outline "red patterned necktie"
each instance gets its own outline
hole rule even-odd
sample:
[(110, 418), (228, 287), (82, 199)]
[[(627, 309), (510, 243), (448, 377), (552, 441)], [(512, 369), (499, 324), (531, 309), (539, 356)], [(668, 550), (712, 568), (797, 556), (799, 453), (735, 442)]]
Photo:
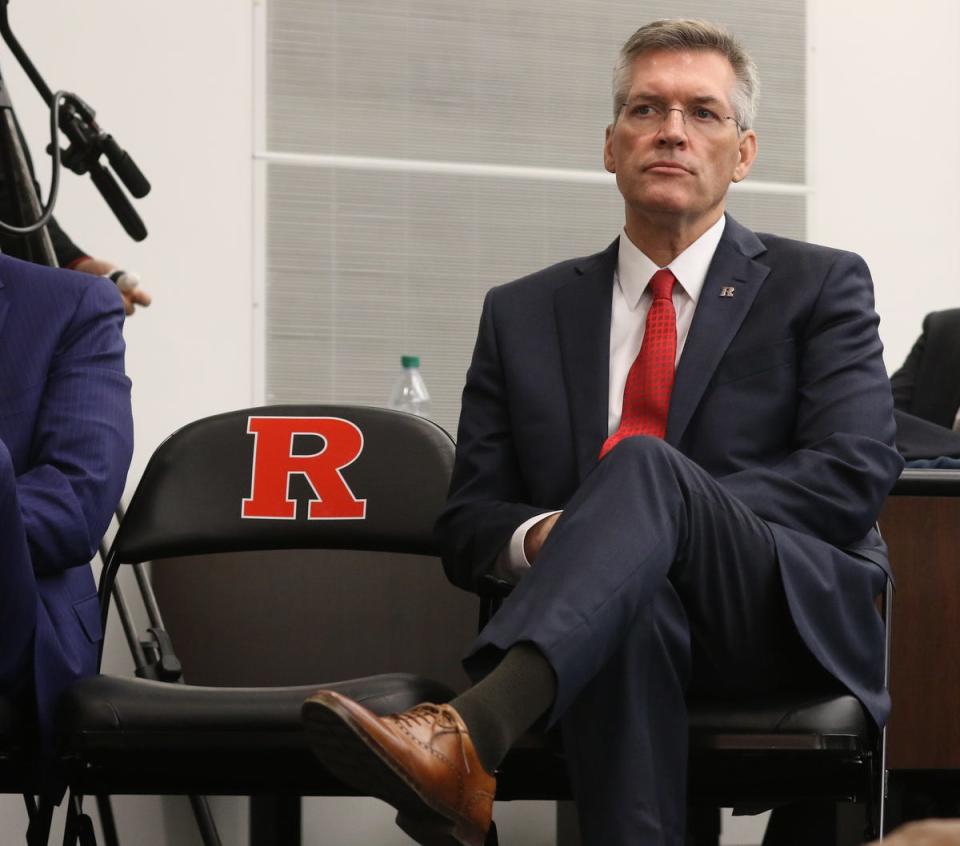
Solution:
[(671, 393), (674, 381), (677, 342), (676, 315), (672, 300), (672, 290), (676, 280), (670, 269), (661, 269), (654, 274), (649, 284), (654, 298), (647, 315), (641, 348), (628, 373), (624, 390), (621, 421), (618, 430), (606, 439), (600, 453), (600, 459), (623, 439), (635, 435), (652, 435), (663, 439), (665, 435)]

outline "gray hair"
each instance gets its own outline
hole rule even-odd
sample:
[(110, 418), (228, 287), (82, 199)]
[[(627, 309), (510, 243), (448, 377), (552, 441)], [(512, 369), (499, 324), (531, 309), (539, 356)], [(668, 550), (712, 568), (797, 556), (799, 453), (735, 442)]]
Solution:
[(638, 29), (621, 48), (613, 73), (613, 99), (614, 123), (618, 118), (621, 110), (626, 101), (631, 81), (633, 61), (642, 54), (659, 50), (680, 51), (714, 51), (724, 56), (733, 68), (737, 81), (731, 96), (736, 121), (742, 130), (752, 127), (756, 114), (759, 89), (759, 80), (756, 65), (736, 39), (724, 28), (702, 20), (671, 19), (654, 21)]

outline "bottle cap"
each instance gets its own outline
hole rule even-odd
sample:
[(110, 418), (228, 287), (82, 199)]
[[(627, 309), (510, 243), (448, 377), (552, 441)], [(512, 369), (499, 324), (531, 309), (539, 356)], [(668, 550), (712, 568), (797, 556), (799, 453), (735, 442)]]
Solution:
[(401, 358), (402, 368), (419, 368), (420, 364), (420, 360), (418, 356), (403, 355)]

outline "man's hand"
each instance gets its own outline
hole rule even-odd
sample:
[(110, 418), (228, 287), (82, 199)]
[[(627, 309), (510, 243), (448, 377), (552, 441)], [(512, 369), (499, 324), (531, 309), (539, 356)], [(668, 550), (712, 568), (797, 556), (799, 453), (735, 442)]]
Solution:
[[(885, 846), (953, 846), (960, 843), (960, 822), (949, 820), (932, 819), (908, 824), (898, 829), (891, 835), (884, 839)], [(878, 840), (868, 846), (879, 846)]]
[(560, 512), (549, 515), (542, 520), (530, 527), (524, 538), (524, 553), (529, 563), (533, 564), (540, 551), (543, 544), (560, 516)]
[[(136, 306), (148, 307), (153, 299), (149, 293), (137, 287), (131, 287), (126, 289), (117, 287), (124, 301), (125, 315), (130, 316), (134, 314)], [(111, 261), (87, 257), (73, 265), (74, 270), (94, 275), (106, 276), (118, 269)]]

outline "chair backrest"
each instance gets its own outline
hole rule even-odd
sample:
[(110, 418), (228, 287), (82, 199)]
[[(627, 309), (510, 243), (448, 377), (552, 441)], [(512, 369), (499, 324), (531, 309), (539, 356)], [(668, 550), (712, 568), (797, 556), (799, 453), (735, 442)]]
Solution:
[(432, 525), (446, 497), (454, 455), (453, 441), (442, 428), (424, 418), (373, 407), (303, 405), (248, 408), (198, 420), (177, 431), (158, 447), (147, 466), (109, 552), (100, 588), (103, 609), (119, 565), (175, 556), (234, 551), (325, 548), (436, 554)]

